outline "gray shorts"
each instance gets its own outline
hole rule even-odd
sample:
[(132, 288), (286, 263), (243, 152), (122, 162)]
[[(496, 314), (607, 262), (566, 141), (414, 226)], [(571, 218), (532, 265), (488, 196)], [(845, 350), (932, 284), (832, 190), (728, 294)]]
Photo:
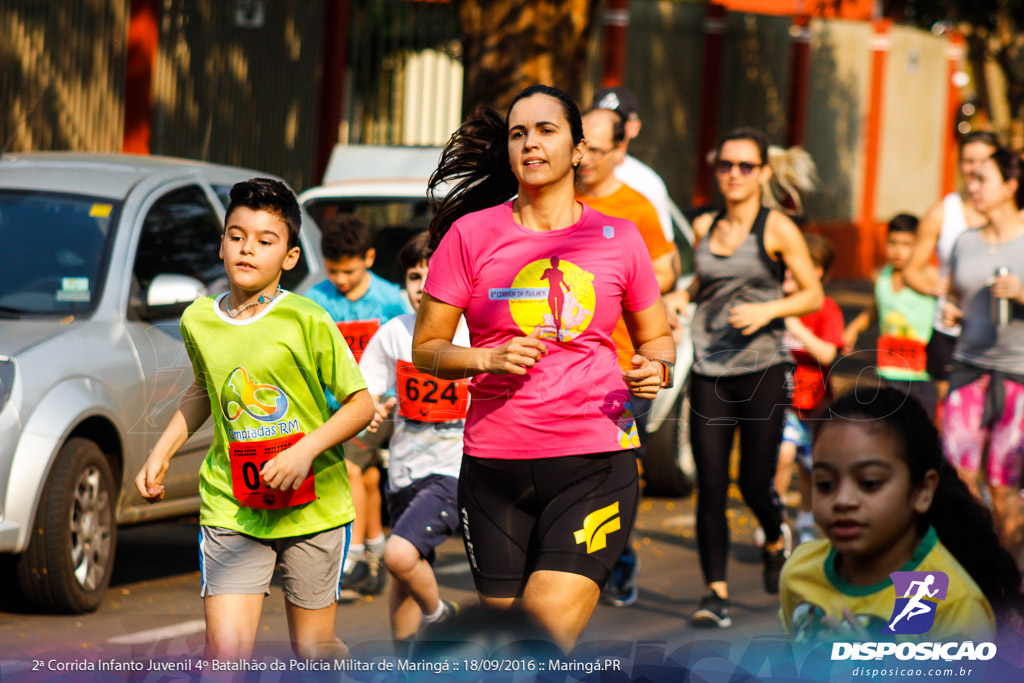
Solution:
[(347, 460), (358, 466), (361, 471), (365, 471), (370, 467), (376, 467), (380, 468), (384, 466), (379, 450), (391, 436), (393, 432), (393, 420), (385, 420), (378, 431), (374, 433), (364, 431), (344, 443), (344, 455)]
[(201, 576), (201, 597), (230, 594), (268, 594), (275, 566), (279, 567), (283, 591), (288, 602), (301, 608), (313, 610), (326, 608), (338, 600), (344, 560), (350, 543), (351, 523), (342, 526), (302, 536), (273, 539), (261, 539), (219, 527), (201, 526), (199, 548)]

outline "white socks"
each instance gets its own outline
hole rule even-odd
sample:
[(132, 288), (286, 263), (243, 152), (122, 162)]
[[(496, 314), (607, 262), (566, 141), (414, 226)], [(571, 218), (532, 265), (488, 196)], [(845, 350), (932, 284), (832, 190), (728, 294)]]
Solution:
[(431, 614), (423, 614), (424, 620), (428, 623), (433, 623), (439, 620), (446, 612), (446, 607), (443, 600), (439, 600), (438, 608)]

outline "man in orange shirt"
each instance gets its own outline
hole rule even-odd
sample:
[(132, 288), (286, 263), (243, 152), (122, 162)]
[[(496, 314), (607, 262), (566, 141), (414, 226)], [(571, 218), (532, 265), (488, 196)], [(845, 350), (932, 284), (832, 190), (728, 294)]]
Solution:
[[(625, 119), (615, 111), (604, 109), (592, 109), (583, 116), (584, 135), (588, 143), (588, 150), (580, 164), (577, 179), (577, 200), (602, 213), (630, 220), (637, 225), (651, 257), (662, 294), (673, 290), (678, 272), (678, 254), (673, 244), (664, 237), (655, 208), (643, 195), (624, 184), (615, 177), (615, 169), (624, 159), (626, 154)], [(631, 359), (635, 352), (624, 323), (621, 319), (613, 335), (622, 369), (631, 369)]]
[[(651, 258), (662, 294), (674, 290), (679, 270), (678, 253), (673, 244), (666, 239), (655, 208), (644, 196), (615, 178), (615, 168), (625, 159), (626, 151), (625, 118), (615, 110), (593, 109), (583, 116), (583, 127), (588, 149), (579, 166), (577, 178), (577, 200), (604, 214), (629, 220), (637, 225)], [(637, 582), (640, 560), (628, 544), (613, 570), (603, 596), (607, 603), (617, 606), (628, 606), (636, 601), (638, 595)], [(621, 317), (612, 336), (618, 353), (620, 366), (625, 370), (632, 369), (632, 357), (636, 353), (624, 321)], [(647, 439), (646, 424), (651, 401), (632, 397), (632, 407), (641, 441), (640, 456)]]

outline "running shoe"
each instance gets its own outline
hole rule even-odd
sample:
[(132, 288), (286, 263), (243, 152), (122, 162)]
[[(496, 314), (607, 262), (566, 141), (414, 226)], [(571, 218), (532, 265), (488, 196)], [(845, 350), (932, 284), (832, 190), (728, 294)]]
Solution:
[(765, 590), (770, 594), (777, 594), (779, 590), (779, 582), (782, 568), (793, 549), (793, 534), (787, 523), (782, 523), (781, 528), (781, 533), (783, 540), (783, 547), (775, 550), (762, 549), (762, 556), (764, 565), (763, 574)]
[(459, 611), (459, 605), (453, 601), (442, 599), (440, 600), (444, 606), (444, 610), (442, 614), (434, 623), (441, 623), (449, 620), (455, 617)]
[(785, 549), (780, 549), (772, 551), (766, 549), (762, 551), (763, 565), (763, 576), (765, 589), (768, 594), (777, 594), (779, 591), (779, 583), (782, 569), (787, 559)]
[(347, 561), (343, 573), (341, 585), (343, 590), (346, 589), (354, 591), (363, 592), (364, 587), (373, 580), (371, 566), (363, 553), (352, 557), (350, 562)]
[(443, 612), (434, 621), (427, 621), (424, 617), (417, 635), (417, 639), (427, 637), (432, 633), (436, 634), (436, 630), (439, 625), (452, 619), (459, 613), (460, 608), (457, 603), (442, 598), (441, 601), (443, 608)]
[(378, 595), (382, 593), (385, 587), (388, 572), (383, 562), (373, 555), (367, 552), (366, 559), (366, 563), (369, 569), (369, 575), (359, 588), (360, 592), (366, 595)]
[(729, 600), (721, 597), (714, 590), (710, 589), (699, 603), (691, 618), (692, 624), (697, 627), (712, 627), (725, 628), (731, 626), (732, 622), (729, 612)]
[[(792, 531), (787, 523), (784, 520), (780, 527), (780, 531), (784, 539), (786, 558), (790, 555), (794, 546), (793, 541), (793, 536)], [(756, 548), (764, 548), (766, 541), (766, 537), (762, 527), (758, 524), (753, 533), (753, 541)]]
[(372, 555), (377, 561), (382, 563), (386, 544), (386, 539), (383, 539), (377, 542), (367, 541), (365, 543), (365, 551), (368, 555)]
[(613, 568), (602, 594), (602, 598), (607, 604), (618, 607), (623, 607), (635, 604), (638, 598), (638, 579), (640, 568), (640, 562), (639, 558), (631, 547), (627, 546), (623, 553), (618, 559)]

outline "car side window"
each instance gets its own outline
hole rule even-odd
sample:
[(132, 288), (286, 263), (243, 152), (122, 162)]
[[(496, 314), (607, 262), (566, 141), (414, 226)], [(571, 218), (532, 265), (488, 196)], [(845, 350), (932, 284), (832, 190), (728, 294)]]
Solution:
[(230, 203), (230, 196), (231, 186), (227, 185), (217, 185), (212, 185), (214, 191), (226, 210)]
[(227, 277), (219, 253), (222, 224), (200, 187), (193, 185), (172, 191), (153, 204), (145, 218), (135, 259), (134, 274), (142, 291), (146, 291), (153, 279), (159, 274), (177, 274), (190, 276), (203, 282), (211, 294), (226, 291)]

